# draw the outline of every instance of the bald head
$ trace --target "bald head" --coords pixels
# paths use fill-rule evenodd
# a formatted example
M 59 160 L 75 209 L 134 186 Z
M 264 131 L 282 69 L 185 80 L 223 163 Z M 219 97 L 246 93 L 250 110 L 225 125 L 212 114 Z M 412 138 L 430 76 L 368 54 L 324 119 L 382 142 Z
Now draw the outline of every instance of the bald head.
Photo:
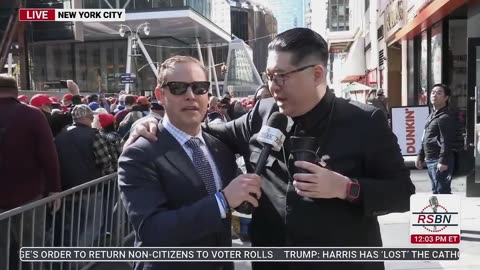
M 0 74 L 0 97 L 15 97 L 15 99 L 18 95 L 18 90 L 17 83 L 14 77 L 10 75 L 3 73 L 5 74 Z

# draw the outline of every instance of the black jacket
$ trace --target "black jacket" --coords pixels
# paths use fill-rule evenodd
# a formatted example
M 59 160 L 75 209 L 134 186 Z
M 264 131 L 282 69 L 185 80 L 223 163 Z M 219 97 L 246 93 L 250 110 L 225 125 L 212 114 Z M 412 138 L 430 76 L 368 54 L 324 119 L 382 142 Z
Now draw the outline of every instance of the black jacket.
M 200 175 L 196 170 L 191 160 L 183 148 L 173 136 L 160 123 L 158 134 L 158 140 L 154 142 L 141 138 L 124 150 L 119 160 L 118 179 L 120 195 L 131 222 L 135 230 L 135 246 L 148 247 L 166 247 L 170 246 L 185 247 L 196 247 L 231 246 L 231 224 L 228 218 L 222 219 L 215 195 L 208 195 Z M 217 166 L 219 175 L 225 188 L 236 175 L 236 166 L 233 153 L 222 143 L 208 134 L 202 134 L 205 142 Z M 183 263 L 140 262 L 136 264 L 135 270 L 158 270 L 162 269 L 175 270 L 233 270 L 233 263 L 181 262 Z
M 62 183 L 62 189 L 64 190 L 83 184 L 87 182 L 102 177 L 102 170 L 96 165 L 93 144 L 96 130 L 90 127 L 81 124 L 77 124 L 69 127 L 58 135 L 55 139 L 55 143 L 60 163 L 60 168 Z
M 327 154 L 331 157 L 327 162 L 331 169 L 346 176 L 355 178 L 359 181 L 361 188 L 360 201 L 353 203 L 338 199 L 311 199 L 298 196 L 292 186 L 286 160 L 289 156 L 290 148 L 288 138 L 293 135 L 293 131 L 288 134 L 284 147 L 285 152 L 272 152 L 263 175 L 262 192 L 258 208 L 254 211 L 250 229 L 252 246 L 315 246 L 324 247 L 343 246 L 347 247 L 360 246 L 381 246 L 382 242 L 377 216 L 395 212 L 404 212 L 409 210 L 410 195 L 414 193 L 415 188 L 410 179 L 409 171 L 405 166 L 397 140 L 389 128 L 385 115 L 382 111 L 373 107 L 336 97 L 330 91 L 325 96 L 314 109 L 303 116 L 294 119 L 297 131 L 302 129 L 306 136 L 316 136 L 320 142 L 325 140 L 325 148 L 319 152 L 320 156 Z M 210 126 L 211 133 L 244 157 L 248 171 L 253 173 L 262 145 L 256 140 L 257 134 L 272 113 L 279 110 L 272 98 L 261 100 L 249 113 L 240 118 L 225 125 Z M 384 269 L 383 263 L 327 263 L 283 264 L 262 263 L 253 265 L 255 269 Z M 332 116 L 328 136 L 325 136 L 330 112 Z
M 454 144 L 456 127 L 455 122 L 455 118 L 452 111 L 447 106 L 439 110 L 432 112 L 427 119 L 422 144 L 418 154 L 421 161 L 426 159 L 435 160 L 439 160 L 439 163 L 446 165 L 449 164 L 449 160 L 452 156 L 453 144 Z

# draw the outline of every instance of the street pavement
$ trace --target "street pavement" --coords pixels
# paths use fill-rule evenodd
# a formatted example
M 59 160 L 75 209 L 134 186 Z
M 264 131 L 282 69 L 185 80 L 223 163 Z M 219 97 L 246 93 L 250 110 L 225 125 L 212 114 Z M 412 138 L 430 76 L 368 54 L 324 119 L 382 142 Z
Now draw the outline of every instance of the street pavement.
M 480 198 L 469 198 L 465 197 L 466 181 L 465 177 L 452 180 L 452 192 L 462 197 L 461 227 L 462 231 L 461 238 L 461 242 L 459 246 L 460 252 L 460 260 L 456 261 L 435 262 L 429 261 L 401 262 L 385 262 L 386 270 L 432 270 L 436 269 L 467 270 L 480 270 Z M 410 244 L 409 226 L 410 220 L 409 212 L 405 213 L 396 213 L 383 216 L 378 218 L 380 224 L 384 247 L 455 247 L 457 246 L 435 245 L 414 245 Z M 425 170 L 420 170 L 412 169 L 411 174 L 412 180 L 416 187 L 416 193 L 423 193 L 430 194 L 431 190 L 430 181 Z M 94 269 L 98 270 L 117 269 L 115 270 L 131 269 L 124 264 L 113 264 L 107 265 L 108 264 L 97 265 Z M 251 270 L 251 264 L 248 262 L 235 262 L 235 270 Z M 250 246 L 250 242 L 243 242 L 238 239 L 232 241 L 233 245 L 243 247 Z

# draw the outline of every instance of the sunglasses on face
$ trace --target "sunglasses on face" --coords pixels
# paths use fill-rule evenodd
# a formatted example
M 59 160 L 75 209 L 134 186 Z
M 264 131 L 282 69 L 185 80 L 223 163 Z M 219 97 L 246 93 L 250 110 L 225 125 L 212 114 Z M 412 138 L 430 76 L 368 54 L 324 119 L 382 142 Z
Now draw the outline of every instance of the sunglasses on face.
M 176 82 L 172 81 L 163 84 L 162 87 L 168 87 L 170 91 L 173 95 L 182 95 L 186 93 L 189 87 L 190 87 L 194 95 L 203 95 L 207 93 L 209 89 L 210 85 L 210 82 L 206 81 L 199 81 L 190 83 L 184 82 Z

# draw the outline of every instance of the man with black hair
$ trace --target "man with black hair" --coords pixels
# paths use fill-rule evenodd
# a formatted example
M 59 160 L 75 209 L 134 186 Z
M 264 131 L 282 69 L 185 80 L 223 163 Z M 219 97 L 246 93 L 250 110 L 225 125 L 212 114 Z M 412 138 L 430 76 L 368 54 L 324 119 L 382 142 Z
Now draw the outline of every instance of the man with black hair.
M 129 112 L 133 110 L 132 109 L 136 102 L 134 96 L 130 95 L 127 95 L 125 98 L 125 109 L 122 110 L 116 113 L 115 117 L 115 121 L 117 128 Z
M 455 116 L 448 106 L 448 102 L 451 95 L 451 90 L 447 85 L 441 84 L 435 84 L 431 89 L 430 99 L 433 106 L 433 110 L 427 119 L 422 140 L 422 146 L 419 151 L 416 162 L 416 168 L 421 169 L 427 166 L 428 174 L 432 184 L 432 190 L 433 194 L 451 194 L 451 181 L 454 163 L 454 157 L 453 148 L 455 137 Z
M 279 111 L 290 117 L 284 147 L 278 152 L 271 152 L 262 176 L 262 196 L 253 214 L 250 226 L 250 236 L 253 246 L 277 247 L 288 246 L 306 247 L 310 246 L 333 247 L 372 247 L 383 246 L 377 217 L 388 213 L 408 211 L 410 197 L 415 191 L 395 136 L 388 126 L 384 113 L 379 109 L 353 101 L 337 98 L 327 87 L 326 77 L 327 73 L 328 45 L 320 35 L 308 28 L 294 28 L 279 34 L 269 45 L 267 69 L 264 75 L 273 98 L 262 99 L 245 115 L 224 125 L 211 126 L 206 130 L 245 158 L 247 172 L 254 172 L 263 145 L 258 141 L 259 131 L 273 113 Z M 290 269 L 341 269 L 370 270 L 385 269 L 382 262 L 367 263 L 363 262 L 329 262 L 287 263 L 259 262 L 252 264 L 254 270 L 265 269 L 285 270 Z M 310 150 L 316 152 L 320 162 L 295 161 L 290 155 L 293 149 L 291 143 L 291 136 L 313 137 L 317 144 Z M 137 126 L 131 140 L 139 134 L 153 140 L 157 123 L 153 120 L 148 120 Z M 306 170 L 310 173 L 298 173 L 298 168 Z

